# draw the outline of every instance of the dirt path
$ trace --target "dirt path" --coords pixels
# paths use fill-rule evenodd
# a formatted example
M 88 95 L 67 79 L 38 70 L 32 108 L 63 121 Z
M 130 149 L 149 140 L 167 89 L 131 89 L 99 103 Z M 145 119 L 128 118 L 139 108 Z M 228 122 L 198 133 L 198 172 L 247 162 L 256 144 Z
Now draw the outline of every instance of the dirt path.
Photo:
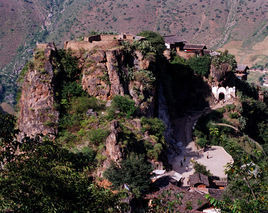
M 205 151 L 200 150 L 196 147 L 195 143 L 192 139 L 192 135 L 194 127 L 199 118 L 203 115 L 207 114 L 213 110 L 220 108 L 228 104 L 231 104 L 231 102 L 218 104 L 210 108 L 204 109 L 203 111 L 199 111 L 191 112 L 180 118 L 174 121 L 175 127 L 175 137 L 177 141 L 177 145 L 181 151 L 180 154 L 174 153 L 169 156 L 169 162 L 172 166 L 174 170 L 181 174 L 184 178 L 183 185 L 187 186 L 189 176 L 194 173 L 193 164 L 192 162 L 193 160 L 206 166 L 209 171 L 214 175 L 218 176 L 221 178 L 226 178 L 224 171 L 224 166 L 229 162 L 233 161 L 231 156 L 221 147 L 217 146 L 213 146 L 209 149 Z

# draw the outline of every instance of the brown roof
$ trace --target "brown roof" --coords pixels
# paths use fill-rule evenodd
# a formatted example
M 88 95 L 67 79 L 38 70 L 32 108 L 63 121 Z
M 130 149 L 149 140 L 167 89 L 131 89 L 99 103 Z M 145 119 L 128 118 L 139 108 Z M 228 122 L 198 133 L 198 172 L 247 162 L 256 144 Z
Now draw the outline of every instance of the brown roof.
M 206 184 L 204 185 L 209 186 L 209 181 L 207 176 L 200 173 L 196 173 L 194 174 L 189 176 L 190 187 L 191 186 L 193 186 L 197 184 Z
M 195 211 L 206 203 L 208 203 L 208 201 L 204 196 L 204 195 L 196 191 L 189 191 L 189 188 L 186 188 L 178 187 L 172 184 L 170 184 L 167 186 L 162 188 L 158 191 L 152 194 L 147 195 L 146 198 L 149 199 L 159 199 L 164 200 L 163 204 L 169 201 L 173 201 L 177 199 L 176 197 L 179 193 L 183 196 L 181 201 L 181 205 L 179 204 L 175 204 L 175 207 L 177 211 L 182 212 L 198 212 L 200 211 Z M 191 211 L 187 210 L 187 205 L 191 205 L 192 209 Z M 166 193 L 167 191 L 169 194 L 168 196 Z
M 216 180 L 212 181 L 214 182 L 216 186 L 227 186 L 228 182 L 227 184 L 227 181 Z
M 209 188 L 208 191 L 211 196 L 216 199 L 219 200 L 221 199 L 223 194 L 224 190 L 220 189 L 217 189 Z
M 165 43 L 173 44 L 181 42 L 185 43 L 187 42 L 176 35 L 165 35 L 167 36 L 163 36 Z
M 183 49 L 187 50 L 185 49 L 192 50 L 200 50 L 207 49 L 205 45 L 203 44 L 185 44 L 183 48 Z
M 236 70 L 237 71 L 247 71 L 245 70 L 249 69 L 249 67 L 245 65 L 242 64 L 238 64 Z

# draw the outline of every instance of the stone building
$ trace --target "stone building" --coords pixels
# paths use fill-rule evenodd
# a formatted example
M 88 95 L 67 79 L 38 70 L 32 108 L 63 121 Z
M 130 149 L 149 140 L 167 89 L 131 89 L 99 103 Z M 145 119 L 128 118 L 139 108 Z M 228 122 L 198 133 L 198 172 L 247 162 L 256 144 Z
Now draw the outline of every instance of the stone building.
M 234 87 L 225 87 L 213 86 L 212 88 L 212 92 L 216 100 L 219 101 L 224 100 L 222 101 L 227 101 L 231 100 L 236 97 L 235 91 L 236 93 L 236 88 Z

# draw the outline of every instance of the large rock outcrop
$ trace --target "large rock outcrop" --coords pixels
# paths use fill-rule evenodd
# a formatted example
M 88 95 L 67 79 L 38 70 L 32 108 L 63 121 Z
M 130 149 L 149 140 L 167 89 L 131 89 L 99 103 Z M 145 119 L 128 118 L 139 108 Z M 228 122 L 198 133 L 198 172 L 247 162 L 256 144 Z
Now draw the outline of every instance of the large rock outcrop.
M 138 50 L 131 53 L 127 52 L 123 47 L 117 47 L 109 49 L 96 49 L 91 51 L 81 50 L 80 51 L 72 50 L 74 55 L 79 58 L 80 67 L 82 68 L 82 87 L 90 95 L 106 101 L 111 99 L 117 95 L 127 95 L 131 96 L 137 106 L 139 106 L 141 114 L 148 115 L 152 115 L 154 111 L 155 102 L 155 78 L 152 70 L 154 66 L 152 61 L 144 57 Z
M 51 43 L 47 44 L 38 46 L 34 54 L 34 61 L 28 67 L 28 71 L 25 76 L 21 92 L 21 97 L 19 103 L 19 110 L 18 127 L 20 131 L 19 140 L 25 135 L 33 137 L 39 134 L 46 135 L 53 139 L 57 133 L 57 125 L 59 118 L 59 112 L 55 108 L 54 88 L 55 75 L 54 75 L 52 62 L 53 56 L 56 52 L 55 46 Z
M 232 66 L 227 63 L 223 63 L 218 66 L 216 66 L 212 64 L 210 70 L 210 74 L 216 84 L 217 85 L 221 83 L 221 82 L 225 80 L 226 74 L 232 70 Z

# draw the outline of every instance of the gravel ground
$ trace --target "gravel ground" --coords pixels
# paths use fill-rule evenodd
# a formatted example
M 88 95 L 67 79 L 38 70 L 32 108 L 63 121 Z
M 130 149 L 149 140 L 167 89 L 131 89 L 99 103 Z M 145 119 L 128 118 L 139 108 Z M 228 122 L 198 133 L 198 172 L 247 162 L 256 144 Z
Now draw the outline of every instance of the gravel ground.
M 194 141 L 192 141 L 192 135 L 193 127 L 196 122 L 201 115 L 206 112 L 197 112 L 191 116 L 187 115 L 179 119 L 175 120 L 176 138 L 181 151 L 179 155 L 174 154 L 169 156 L 169 162 L 172 166 L 174 171 L 176 171 L 182 175 L 183 179 L 183 185 L 188 187 L 188 180 L 189 176 L 193 174 L 194 172 L 192 160 L 196 161 L 201 164 L 205 165 L 212 174 L 221 178 L 226 178 L 227 176 L 224 171 L 226 163 L 232 163 L 233 161 L 232 157 L 225 151 L 223 147 L 217 146 L 213 146 L 205 151 L 202 149 L 198 150 L 196 146 Z M 222 107 L 222 105 L 217 105 L 219 106 L 213 107 L 213 109 Z

